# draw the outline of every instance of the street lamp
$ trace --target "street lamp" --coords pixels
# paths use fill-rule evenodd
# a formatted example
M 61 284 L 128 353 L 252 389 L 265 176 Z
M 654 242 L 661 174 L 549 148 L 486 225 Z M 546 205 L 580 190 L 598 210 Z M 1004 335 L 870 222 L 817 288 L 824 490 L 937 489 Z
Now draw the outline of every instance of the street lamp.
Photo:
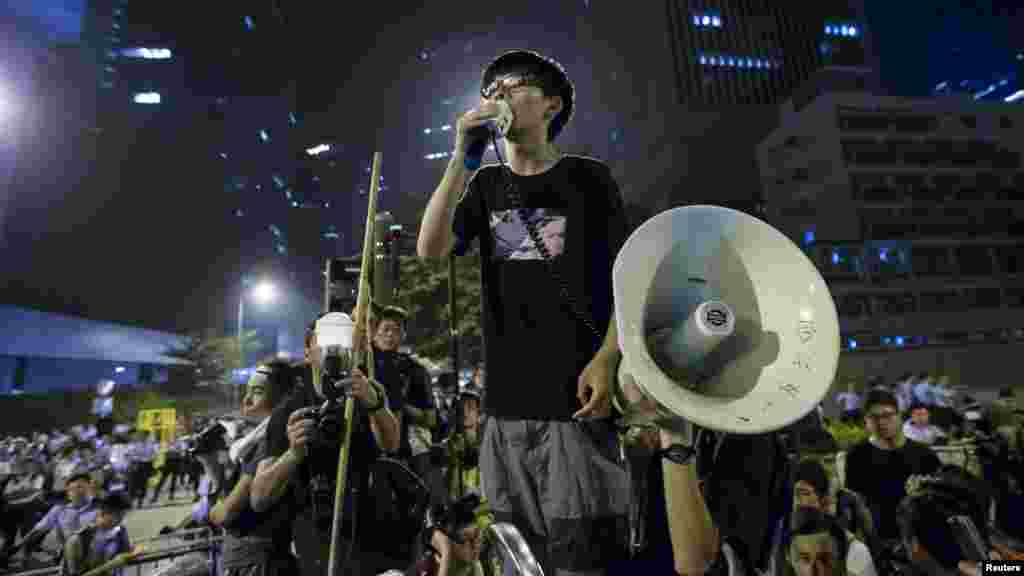
M 245 364 L 245 358 L 243 342 L 243 333 L 244 307 L 246 296 L 245 288 L 247 283 L 243 280 L 243 288 L 239 297 L 238 316 L 237 337 L 239 349 L 239 369 L 241 370 Z M 275 286 L 266 280 L 256 285 L 252 291 L 252 296 L 256 301 L 262 305 L 267 305 L 273 302 L 276 298 L 277 292 Z

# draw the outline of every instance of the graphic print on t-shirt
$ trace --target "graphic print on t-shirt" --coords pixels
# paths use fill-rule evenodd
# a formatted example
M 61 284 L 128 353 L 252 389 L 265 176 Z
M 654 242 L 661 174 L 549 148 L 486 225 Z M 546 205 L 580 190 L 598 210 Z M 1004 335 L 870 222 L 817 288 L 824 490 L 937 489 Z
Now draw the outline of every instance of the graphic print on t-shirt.
M 542 256 L 532 240 L 525 224 L 521 219 L 519 210 L 491 211 L 490 220 L 491 237 L 494 243 L 492 254 L 495 260 L 542 260 Z M 564 253 L 567 218 L 551 209 L 526 209 L 528 221 L 536 227 L 539 237 L 552 259 Z

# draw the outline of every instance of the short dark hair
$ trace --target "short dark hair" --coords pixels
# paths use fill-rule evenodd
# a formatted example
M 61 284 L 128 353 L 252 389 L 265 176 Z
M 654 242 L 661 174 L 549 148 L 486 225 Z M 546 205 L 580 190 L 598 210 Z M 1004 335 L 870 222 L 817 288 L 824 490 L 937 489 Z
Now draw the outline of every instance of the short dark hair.
M 925 404 L 921 402 L 914 402 L 910 407 L 910 411 L 911 413 L 917 410 L 918 410 L 922 409 L 927 411 L 929 407 Z
M 881 389 L 872 389 L 866 396 L 864 403 L 863 410 L 865 414 L 875 405 L 887 405 L 899 409 L 899 404 L 895 396 L 889 391 Z
M 257 366 L 256 371 L 265 375 L 269 384 L 268 397 L 272 406 L 277 404 L 281 399 L 290 394 L 294 386 L 297 375 L 294 368 L 291 363 L 281 359 L 274 358 L 261 363 Z
M 378 326 L 380 322 L 387 320 L 396 322 L 403 329 L 408 318 L 408 314 L 404 308 L 392 305 L 384 307 L 376 311 L 376 319 Z
M 481 90 L 489 86 L 498 76 L 514 73 L 530 74 L 536 77 L 545 97 L 560 96 L 563 105 L 561 111 L 554 117 L 549 125 L 547 137 L 548 141 L 554 141 L 571 119 L 574 109 L 574 87 L 562 65 L 556 61 L 533 51 L 523 50 L 515 50 L 504 53 L 489 64 L 482 75 Z
M 832 516 L 812 507 L 798 507 L 793 513 L 791 519 L 791 528 L 785 541 L 785 548 L 787 556 L 797 536 L 801 536 L 826 533 L 830 535 L 835 543 L 838 553 L 835 561 L 845 563 L 848 545 L 845 532 Z
M 983 480 L 958 466 L 945 465 L 932 475 L 918 478 L 915 486 L 915 476 L 908 483 L 908 495 L 900 505 L 899 524 L 902 538 L 908 542 L 914 539 L 943 567 L 954 571 L 963 554 L 959 541 L 949 522 L 950 518 L 960 515 L 970 518 L 979 532 L 983 540 L 987 540 L 986 518 L 992 498 L 991 486 Z
M 827 495 L 829 491 L 829 482 L 826 470 L 820 462 L 812 458 L 807 458 L 800 461 L 796 467 L 793 480 L 794 484 L 797 482 L 802 481 L 812 486 L 819 497 L 823 497 Z

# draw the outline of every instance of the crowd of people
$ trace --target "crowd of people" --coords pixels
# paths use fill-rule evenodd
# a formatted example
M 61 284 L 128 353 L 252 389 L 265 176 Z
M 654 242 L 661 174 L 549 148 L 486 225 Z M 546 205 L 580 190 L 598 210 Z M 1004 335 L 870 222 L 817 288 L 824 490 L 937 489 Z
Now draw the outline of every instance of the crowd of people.
M 937 406 L 946 397 L 917 382 L 872 388 L 845 411 L 848 421 L 863 422 L 869 438 L 849 449 L 841 476 L 801 449 L 805 440 L 828 436 L 815 412 L 782 432 L 745 437 L 700 428 L 682 420 L 622 429 L 611 400 L 622 352 L 613 315 L 612 266 L 630 231 L 619 190 L 608 166 L 594 159 L 562 154 L 552 142 L 571 119 L 575 89 L 561 65 L 534 52 L 514 51 L 497 58 L 482 74 L 480 106 L 457 119 L 452 158 L 423 215 L 416 255 L 428 259 L 464 253 L 475 241 L 481 252 L 482 318 L 487 375 L 478 369 L 473 386 L 439 386 L 413 357 L 402 352 L 407 314 L 397 307 L 372 308 L 369 325 L 357 325 L 355 340 L 371 343 L 373 361 L 344 367 L 336 350 L 321 344 L 317 318 L 307 331 L 304 360 L 294 365 L 276 359 L 261 363 L 247 382 L 240 424 L 222 419 L 202 425 L 177 459 L 167 453 L 156 490 L 184 475 L 196 502 L 178 527 L 206 526 L 224 534 L 211 572 L 227 574 L 289 574 L 362 576 L 453 576 L 544 573 L 556 576 L 597 576 L 610 573 L 835 576 L 978 574 L 980 563 L 1017 558 L 1020 533 L 1012 522 L 1020 491 L 1020 446 L 1006 444 L 994 430 L 1019 423 L 992 426 L 984 411 Z M 30 544 L 39 531 L 58 529 L 66 536 L 64 562 L 70 574 L 98 564 L 129 545 L 119 520 L 127 502 L 94 464 L 87 474 L 63 474 L 66 502 L 59 503 L 21 539 Z M 983 475 L 942 464 L 927 444 L 940 438 L 927 421 L 927 409 L 956 411 L 959 434 L 991 446 Z M 503 120 L 506 158 L 481 168 L 480 128 Z M 140 479 L 152 473 L 151 445 L 142 439 L 118 452 Z M 147 482 L 127 488 L 136 505 L 144 502 Z M 96 438 L 74 443 L 94 457 Z M 624 398 L 636 398 L 639 392 L 622 382 Z

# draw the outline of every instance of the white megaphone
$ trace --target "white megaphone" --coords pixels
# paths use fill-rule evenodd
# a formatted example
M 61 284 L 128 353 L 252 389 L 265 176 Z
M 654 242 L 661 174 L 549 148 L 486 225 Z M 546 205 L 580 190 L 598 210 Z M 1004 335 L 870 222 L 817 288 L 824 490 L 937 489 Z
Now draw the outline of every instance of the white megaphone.
M 822 401 L 833 381 L 839 358 L 839 325 L 836 309 L 826 283 L 813 264 L 796 245 L 769 224 L 741 212 L 717 206 L 690 206 L 668 210 L 646 221 L 627 240 L 614 262 L 613 283 L 618 338 L 622 356 L 614 399 L 627 424 L 668 426 L 680 419 L 708 430 L 753 435 L 778 430 L 804 417 Z

